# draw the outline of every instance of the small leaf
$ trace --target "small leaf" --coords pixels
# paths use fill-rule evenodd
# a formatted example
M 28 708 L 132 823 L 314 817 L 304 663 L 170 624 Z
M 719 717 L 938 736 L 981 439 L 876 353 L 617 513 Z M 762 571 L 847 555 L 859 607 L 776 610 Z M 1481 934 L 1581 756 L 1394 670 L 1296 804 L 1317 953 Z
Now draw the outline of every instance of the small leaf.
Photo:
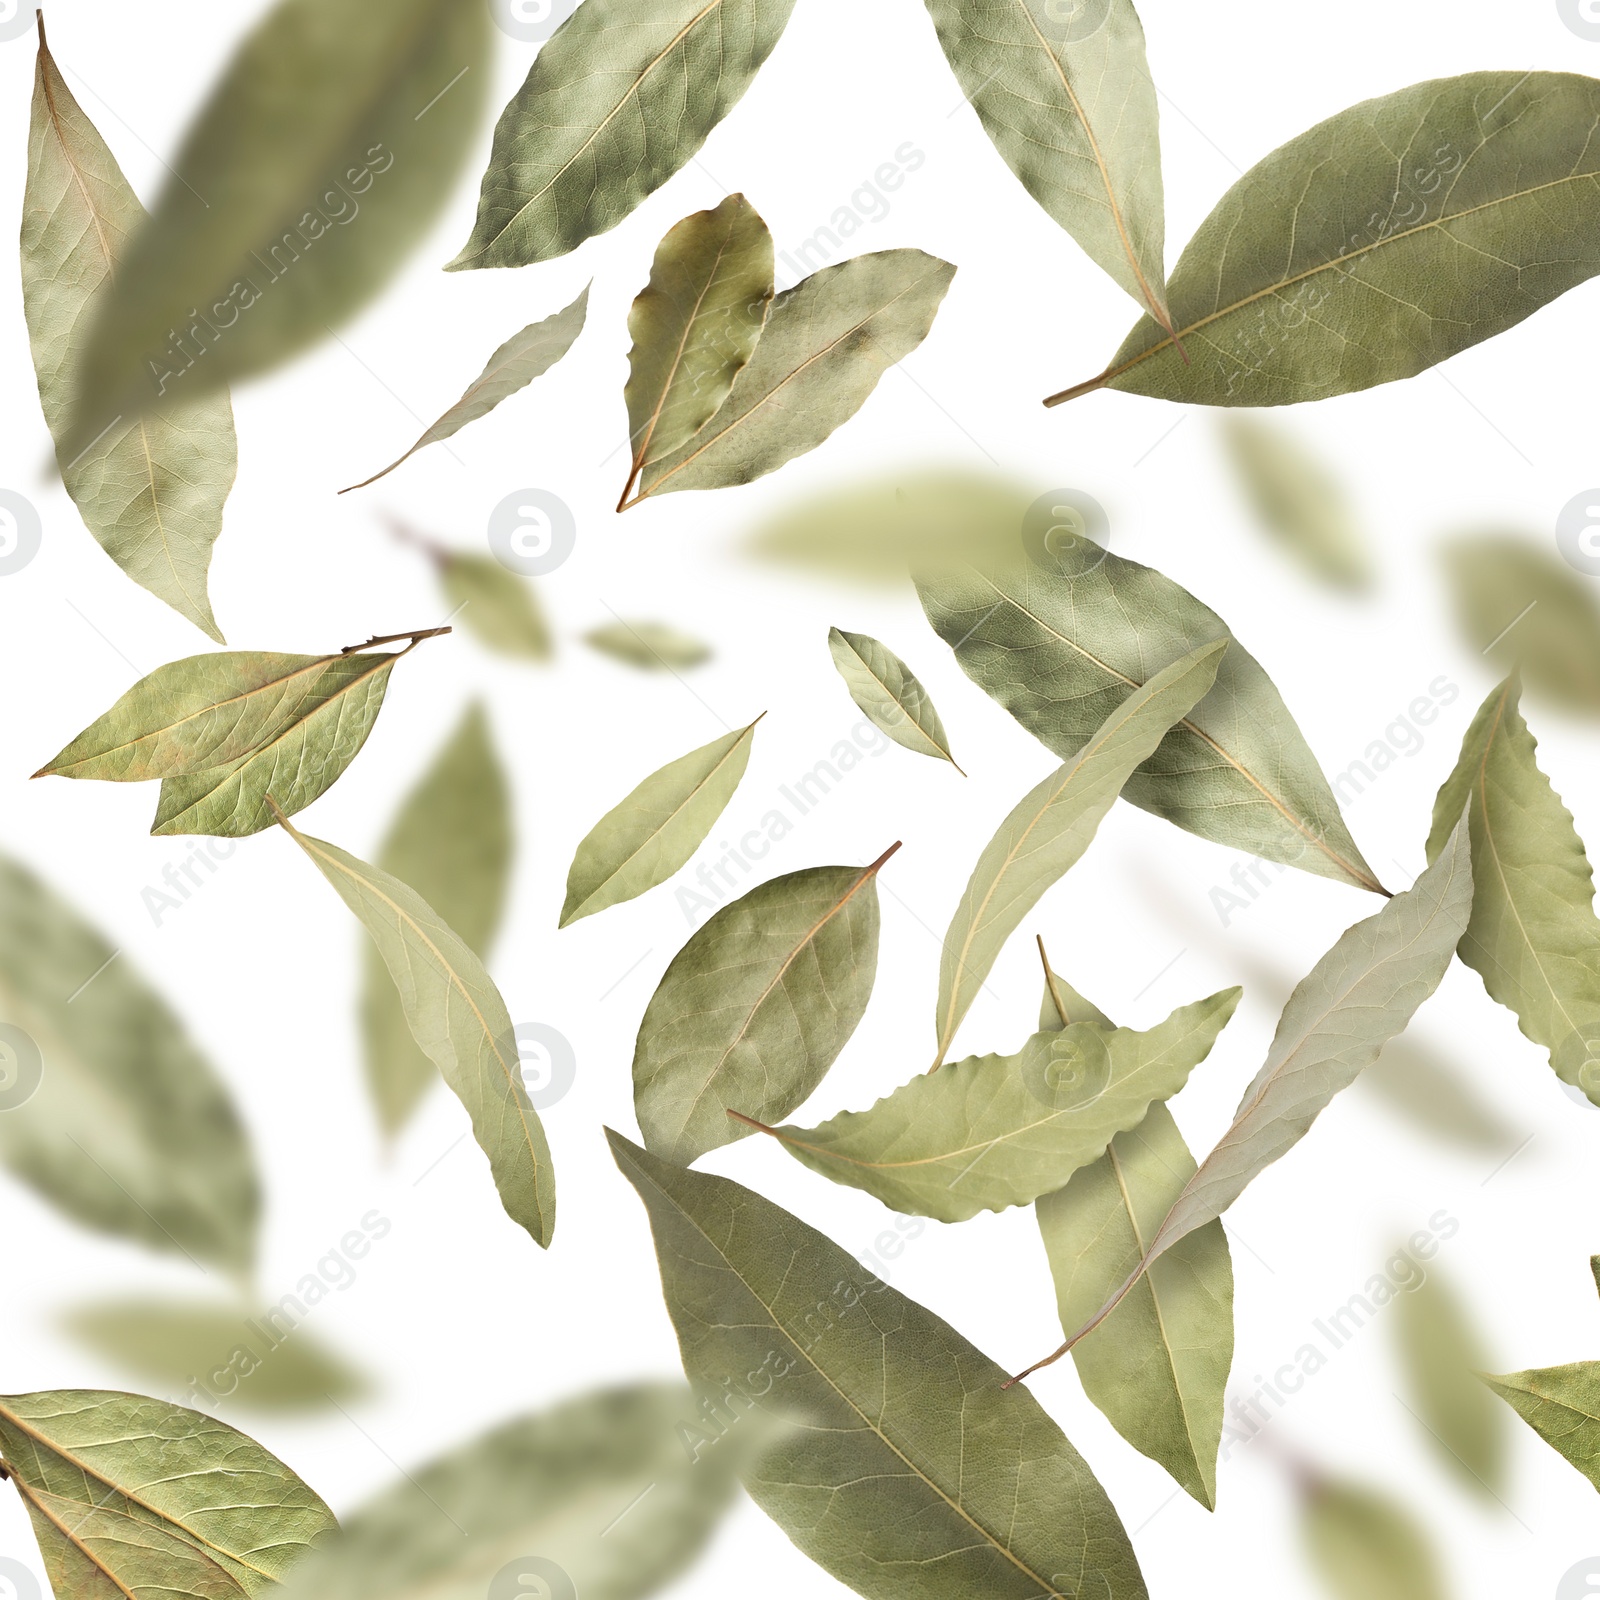
M 1143 1033 L 1086 1022 L 1033 1035 L 1017 1055 L 970 1057 L 917 1077 L 865 1112 L 845 1112 L 814 1128 L 767 1128 L 800 1162 L 836 1182 L 866 1190 L 897 1211 L 952 1222 L 1034 1201 L 1060 1188 L 1080 1168 L 1101 1158 L 1114 1135 L 1140 1124 L 1151 1106 L 1178 1093 L 1232 1015 L 1241 993 L 1236 987 L 1179 1009 L 1156 1027 Z
M 766 319 L 774 285 L 773 241 L 766 225 L 742 195 L 735 194 L 712 210 L 695 213 L 672 228 L 658 247 L 648 285 L 635 300 L 628 320 L 633 342 L 626 390 L 633 463 L 617 509 L 623 509 L 643 468 L 685 445 L 721 408 L 737 376 L 753 355 Z
M 649 621 L 619 621 L 590 630 L 584 637 L 584 642 L 594 649 L 617 660 L 645 671 L 670 671 L 695 667 L 711 659 L 712 650 L 700 641 L 666 624 Z
M 901 659 L 875 638 L 831 628 L 829 635 L 830 656 L 856 704 L 880 730 L 907 749 L 944 760 L 961 771 L 951 754 L 942 721 L 924 687 Z
M 1524 1422 L 1593 1484 L 1600 1489 L 1600 1362 L 1588 1361 L 1497 1376 L 1485 1375 L 1484 1382 L 1514 1409 Z
M 513 658 L 544 661 L 553 658 L 554 646 L 550 630 L 531 585 L 494 558 L 458 552 L 441 552 L 438 565 L 441 584 L 453 617 L 487 649 Z
M 569 871 L 560 927 L 635 897 L 666 881 L 684 865 L 704 841 L 744 776 L 758 720 L 672 761 L 647 777 L 596 824 L 579 844 Z
M 494 745 L 487 715 L 481 703 L 470 708 L 417 785 L 403 801 L 377 855 L 377 868 L 412 888 L 479 958 L 484 958 L 500 924 L 509 886 L 513 848 L 513 825 L 508 781 Z M 437 1079 L 435 1066 L 413 1037 L 400 997 L 376 945 L 368 940 L 364 952 L 364 978 L 361 1005 L 367 1084 L 384 1133 L 393 1138 Z
M 675 956 L 649 1003 L 639 1030 L 633 1064 L 636 1114 L 648 1148 L 683 1165 L 749 1132 L 727 1114 L 730 1109 L 759 1120 L 787 1115 L 808 1098 L 837 1058 L 864 1014 L 875 979 L 879 930 L 876 875 L 899 844 L 866 868 L 839 866 L 806 869 L 770 880 L 715 913 Z
M 1309 1559 L 1333 1600 L 1446 1600 L 1447 1590 L 1434 1552 L 1423 1529 L 1395 1501 L 1362 1486 L 1319 1479 L 1311 1483 L 1301 1513 L 1301 1534 Z
M 651 1220 L 667 1303 L 690 1382 L 715 1403 L 750 1407 L 797 1424 L 792 1439 L 784 1439 L 743 1475 L 751 1496 L 811 1560 L 870 1600 L 1148 1600 L 1136 1559 L 1114 1508 L 1076 1450 L 1029 1394 L 1000 1394 L 1001 1370 L 940 1318 L 872 1276 L 830 1240 L 762 1197 L 726 1179 L 675 1166 L 608 1132 L 617 1165 L 638 1191 Z
M 748 483 L 817 447 L 863 406 L 883 373 L 924 340 L 957 269 L 918 250 L 898 249 L 861 256 L 823 269 L 775 299 L 753 358 L 740 371 L 722 408 L 682 448 L 645 466 L 633 505 L 650 495 L 686 489 L 710 489 Z
M 498 120 L 472 235 L 449 269 L 522 266 L 563 256 L 591 236 L 610 230 L 691 159 L 744 92 L 782 34 L 794 0 L 586 0 L 537 53 L 533 68 Z
M 65 486 L 97 541 L 128 575 L 221 643 L 207 590 L 208 567 L 238 463 L 231 403 L 224 392 L 175 408 L 163 417 L 110 423 L 103 437 L 64 449 L 76 400 L 74 386 L 83 330 L 97 301 L 107 293 L 129 238 L 145 221 L 145 212 L 105 143 L 71 94 L 44 42 L 42 16 L 22 226 L 22 277 L 24 306 L 43 412 L 58 446 L 57 461 Z
M 586 320 L 589 286 L 566 308 L 523 329 L 496 350 L 480 375 L 463 394 L 401 457 L 352 489 L 363 488 L 389 474 L 424 447 L 455 435 L 470 423 L 481 418 L 561 361 L 581 332 Z
M 543 1247 L 549 1246 L 555 1219 L 555 1185 L 548 1143 L 524 1084 L 513 1026 L 504 1002 L 479 958 L 416 892 L 396 878 L 327 843 L 299 833 L 280 814 L 278 824 L 301 847 L 372 936 L 396 986 L 412 1034 L 470 1114 L 473 1136 L 486 1154 L 504 1210 Z

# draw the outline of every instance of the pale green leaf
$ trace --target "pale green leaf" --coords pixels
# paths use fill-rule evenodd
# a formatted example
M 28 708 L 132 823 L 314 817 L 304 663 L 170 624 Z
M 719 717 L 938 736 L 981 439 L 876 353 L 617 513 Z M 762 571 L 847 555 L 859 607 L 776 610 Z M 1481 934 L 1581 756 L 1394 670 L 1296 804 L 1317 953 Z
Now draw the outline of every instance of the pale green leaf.
M 619 621 L 596 628 L 584 635 L 584 642 L 601 653 L 626 664 L 647 671 L 671 671 L 695 667 L 711 659 L 712 650 L 701 641 L 667 624 L 645 620 Z
M 960 770 L 951 753 L 942 721 L 925 688 L 901 659 L 874 637 L 830 628 L 829 652 L 855 703 L 880 730 L 907 749 L 946 761 Z
M 1051 969 L 1041 939 L 1037 940 L 1044 969 L 1045 986 L 1041 1002 L 1039 1032 L 1058 1031 L 1076 1023 L 1089 1022 L 1113 1029 L 1116 1025 L 1096 1006 Z
M 1485 1382 L 1547 1443 L 1600 1489 L 1600 1362 L 1586 1361 L 1484 1378 Z
M 1387 1496 L 1361 1486 L 1319 1479 L 1310 1484 L 1301 1512 L 1301 1535 L 1308 1557 L 1331 1600 L 1446 1600 L 1448 1592 L 1435 1554 L 1425 1532 L 1405 1510 Z
M 440 581 L 453 618 L 489 650 L 515 658 L 544 661 L 554 656 L 554 642 L 532 585 L 494 558 L 449 551 L 441 552 L 438 563 Z

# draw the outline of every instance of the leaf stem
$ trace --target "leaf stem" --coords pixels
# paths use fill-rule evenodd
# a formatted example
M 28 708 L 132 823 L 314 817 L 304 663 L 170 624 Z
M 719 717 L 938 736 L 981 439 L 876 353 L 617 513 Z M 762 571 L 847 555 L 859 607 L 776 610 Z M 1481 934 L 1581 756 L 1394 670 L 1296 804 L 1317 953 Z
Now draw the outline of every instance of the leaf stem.
M 1075 399 L 1104 387 L 1112 376 L 1109 368 L 1099 375 L 1046 398 L 1042 404 L 1048 409 Z
M 383 636 L 375 636 L 362 643 L 346 647 L 338 653 L 343 657 L 380 645 L 404 641 L 409 641 L 408 650 L 426 639 L 449 634 L 453 632 L 452 626 L 447 625 L 427 629 L 407 631 Z
M 1036 941 L 1044 972 L 1046 987 L 1064 1030 L 1071 1025 L 1071 1019 L 1066 1006 L 1059 992 L 1055 975 L 1052 971 L 1041 935 L 1036 935 Z

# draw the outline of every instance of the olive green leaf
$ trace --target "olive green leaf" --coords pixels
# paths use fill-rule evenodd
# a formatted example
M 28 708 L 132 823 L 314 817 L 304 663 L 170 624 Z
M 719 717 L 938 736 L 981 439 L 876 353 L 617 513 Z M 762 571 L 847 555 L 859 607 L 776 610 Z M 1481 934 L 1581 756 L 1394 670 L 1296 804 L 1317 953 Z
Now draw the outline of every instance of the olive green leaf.
M 1242 413 L 1227 418 L 1223 430 L 1229 458 L 1263 528 L 1314 577 L 1337 589 L 1360 594 L 1373 588 L 1374 576 L 1370 556 L 1341 483 L 1323 462 L 1290 433 Z
M 1168 735 L 1168 731 L 1211 691 L 1230 642 L 1225 638 L 1200 646 L 1154 675 L 1110 709 L 1103 723 L 1065 764 L 1030 791 L 1011 811 L 979 857 L 945 937 L 941 961 L 936 1023 L 939 1062 L 944 1060 L 958 1027 L 980 991 L 1006 941 L 1045 892 L 1080 859 L 1126 783 Z
M 615 1159 L 647 1208 L 661 1266 L 664 1295 L 691 1383 L 715 1405 L 753 1408 L 796 1425 L 743 1476 L 749 1494 L 811 1560 L 870 1600 L 1070 1600 L 1147 1600 L 1135 1557 L 1115 1510 L 1073 1446 L 1028 1393 L 1001 1394 L 1001 1370 L 940 1318 L 879 1280 L 831 1241 L 771 1202 L 726 1179 L 675 1166 L 608 1132 Z
M 499 926 L 508 892 L 513 850 L 513 822 L 508 780 L 495 748 L 486 710 L 473 705 L 398 810 L 376 858 L 378 869 L 410 887 L 477 957 L 484 958 Z M 376 944 L 368 941 L 365 950 L 361 1012 L 367 1085 L 384 1134 L 394 1137 L 438 1077 L 433 1063 L 415 1041 L 399 994 Z
M 1235 183 L 1187 245 L 1167 285 L 1173 332 L 1148 315 L 1139 321 L 1102 375 L 1047 399 L 1052 405 L 1104 386 L 1194 404 L 1257 406 L 1302 403 L 1409 377 L 1517 323 L 1600 269 L 1600 154 L 1590 137 L 1600 106 L 1600 81 L 1570 73 L 1492 71 L 1424 82 L 1344 110 L 1274 151 Z
M 1442 553 L 1460 629 L 1476 653 L 1500 663 L 1506 670 L 1517 669 L 1535 694 L 1567 710 L 1589 716 L 1600 714 L 1600 599 L 1592 582 L 1527 540 L 1513 535 L 1488 534 L 1453 540 Z
M 599 652 L 631 666 L 648 671 L 670 671 L 695 667 L 711 659 L 712 651 L 707 645 L 667 624 L 645 620 L 619 621 L 596 628 L 584 635 L 584 642 Z
M 1146 1033 L 1086 1021 L 1034 1034 L 1016 1055 L 972 1057 L 918 1076 L 865 1112 L 844 1112 L 815 1128 L 767 1128 L 798 1161 L 836 1182 L 866 1190 L 897 1211 L 953 1222 L 1031 1202 L 1062 1187 L 1076 1170 L 1101 1158 L 1115 1134 L 1139 1125 L 1152 1104 L 1172 1097 L 1207 1055 L 1242 994 L 1236 987 L 1179 1009 Z
M 555 258 L 613 227 L 687 163 L 744 92 L 784 31 L 794 0 L 586 0 L 540 50 L 528 77 L 499 118 L 472 236 L 448 268 L 515 267 Z
M 1000 154 L 1030 193 L 1112 279 L 1163 325 L 1169 326 L 1165 297 L 1164 224 L 1157 100 L 1146 57 L 1144 32 L 1131 0 L 1064 6 L 1057 0 L 926 0 L 941 43 L 961 87 Z
M 898 656 L 873 637 L 829 628 L 829 647 L 833 662 L 855 702 L 876 727 L 905 748 L 949 762 L 958 772 L 962 770 L 953 758 L 942 721 L 923 685 Z
M 278 0 L 245 39 L 190 129 L 149 221 L 133 235 L 89 334 L 74 386 L 81 401 L 66 447 L 70 456 L 115 418 L 189 401 L 245 375 L 261 372 L 325 337 L 381 291 L 425 236 L 449 195 L 477 128 L 488 85 L 493 30 L 487 7 L 448 0 L 395 0 L 377 12 L 361 0 Z
M 566 896 L 560 918 L 560 927 L 638 896 L 667 880 L 691 858 L 731 799 L 745 773 L 758 719 L 673 761 L 649 775 L 595 825 L 578 845 L 568 874 Z
M 565 308 L 515 334 L 494 352 L 484 369 L 463 394 L 402 456 L 369 478 L 340 493 L 366 487 L 384 477 L 426 446 L 453 436 L 463 428 L 494 410 L 499 404 L 541 376 L 563 358 L 584 328 L 589 292 L 588 286 Z
M 632 454 L 631 470 L 617 508 L 623 510 L 644 467 L 685 445 L 721 408 L 738 374 L 751 359 L 763 329 L 774 290 L 774 245 L 764 221 L 743 196 L 735 193 L 712 210 L 697 212 L 672 228 L 659 245 L 648 284 L 635 300 L 628 320 L 632 343 L 629 380 L 625 389 Z
M 740 371 L 721 409 L 682 447 L 645 465 L 633 505 L 654 494 L 689 489 L 708 489 L 748 483 L 817 447 L 863 406 L 883 373 L 924 340 L 956 270 L 948 263 L 912 248 L 867 254 L 823 269 L 775 298 L 754 355 Z
M 1257 1176 L 1296 1145 L 1337 1093 L 1355 1080 L 1441 983 L 1471 913 L 1472 876 L 1464 815 L 1439 855 L 1409 890 L 1392 897 L 1381 911 L 1346 930 L 1289 997 L 1263 1067 L 1246 1090 L 1230 1128 L 1185 1185 L 1127 1278 L 1096 1314 L 1051 1355 L 1018 1377 L 1059 1359 L 1107 1318 L 1159 1258 L 1184 1238 L 1219 1218 Z
M 281 1592 L 281 1600 L 451 1600 L 547 1595 L 553 1600 L 642 1600 L 691 1565 L 734 1500 L 739 1477 L 772 1434 L 752 1423 L 729 1431 L 725 1441 L 706 1431 L 693 1395 L 683 1384 L 643 1382 L 585 1393 L 541 1413 L 507 1422 L 419 1468 L 357 1510 L 315 1555 L 301 1565 Z
M 78 1389 L 0 1396 L 0 1455 L 29 1508 L 50 1579 L 60 1597 L 128 1593 L 99 1580 L 123 1560 L 145 1562 L 145 1572 L 159 1573 L 175 1542 L 204 1558 L 237 1587 L 231 1591 L 210 1576 L 202 1589 L 174 1585 L 171 1593 L 221 1600 L 239 1590 L 254 1598 L 268 1592 L 337 1526 L 329 1508 L 297 1475 L 253 1440 L 207 1415 L 162 1401 L 126 1393 Z M 86 1548 L 73 1542 L 74 1523 L 96 1509 L 148 1530 L 147 1556 L 138 1554 L 133 1531 L 122 1523 L 120 1536 L 108 1521 Z M 104 1543 L 129 1545 L 103 1566 L 95 1549 Z M 209 1570 L 191 1562 L 186 1574 Z M 144 1594 L 164 1594 L 159 1582 Z
M 1433 1549 L 1425 1533 L 1412 1516 L 1388 1496 L 1360 1485 L 1314 1478 L 1308 1486 L 1301 1510 L 1301 1536 L 1308 1558 L 1333 1600 L 1447 1600 L 1448 1592 Z
M 438 564 L 439 579 L 454 618 L 487 649 L 514 658 L 545 661 L 554 655 L 554 642 L 532 586 L 496 559 L 460 552 L 442 552 Z
M 1471 919 L 1460 946 L 1461 959 L 1479 973 L 1490 996 L 1515 1013 L 1522 1033 L 1548 1051 L 1555 1074 L 1600 1105 L 1600 921 L 1593 912 L 1593 873 L 1573 820 L 1536 762 L 1537 745 L 1518 709 L 1518 686 L 1513 678 L 1490 693 L 1464 738 L 1460 761 L 1439 792 L 1428 849 L 1430 859 L 1441 852 L 1449 829 L 1448 814 L 1468 806 L 1475 887 Z
M 1435 1263 L 1422 1284 L 1398 1296 L 1392 1327 L 1400 1360 L 1420 1424 L 1442 1460 L 1472 1489 L 1498 1499 L 1507 1473 L 1507 1441 L 1501 1412 L 1475 1376 L 1488 1365 L 1477 1329 L 1465 1304 Z
M 502 998 L 478 956 L 415 891 L 396 878 L 327 843 L 299 833 L 281 814 L 277 822 L 312 860 L 372 936 L 394 982 L 413 1036 L 469 1112 L 474 1137 L 487 1157 L 504 1210 L 543 1247 L 549 1246 L 555 1219 L 555 1178 L 545 1133 L 524 1084 L 513 1026 Z
M 370 1391 L 368 1379 L 320 1343 L 310 1331 L 296 1326 L 290 1339 L 280 1325 L 223 1304 L 126 1297 L 75 1306 L 59 1319 L 63 1330 L 95 1352 L 146 1381 L 179 1394 L 198 1381 L 225 1405 L 261 1413 L 302 1413 L 361 1398 Z
M 101 438 L 61 449 L 70 428 L 81 334 L 91 307 L 111 282 L 128 239 L 146 215 L 103 139 L 71 94 L 44 42 L 42 15 L 22 225 L 22 275 L 24 306 L 43 413 L 58 446 L 57 459 L 63 482 L 96 540 L 129 576 L 222 643 L 207 592 L 207 572 L 238 462 L 231 405 L 224 392 L 175 408 L 167 416 L 110 424 Z
M 916 575 L 924 610 L 970 677 L 1063 761 L 1074 757 L 1117 704 L 1166 665 L 1212 640 L 1229 639 L 1213 691 L 1175 728 L 1125 786 L 1125 799 L 1207 839 L 1349 884 L 1384 892 L 1345 827 L 1331 788 L 1271 679 L 1214 612 L 1163 574 L 1084 542 L 1092 557 L 1082 570 L 1065 573 L 1025 559 L 996 558 L 983 567 L 948 565 Z M 1029 507 L 1019 504 L 1008 532 L 1030 525 Z
M 92 1228 L 225 1269 L 243 1279 L 253 1266 L 261 1201 L 258 1179 L 247 1136 L 226 1089 L 167 1004 L 137 975 L 126 957 L 22 865 L 0 856 L 0 1107 L 0 1160 L 23 1181 L 76 1220 Z

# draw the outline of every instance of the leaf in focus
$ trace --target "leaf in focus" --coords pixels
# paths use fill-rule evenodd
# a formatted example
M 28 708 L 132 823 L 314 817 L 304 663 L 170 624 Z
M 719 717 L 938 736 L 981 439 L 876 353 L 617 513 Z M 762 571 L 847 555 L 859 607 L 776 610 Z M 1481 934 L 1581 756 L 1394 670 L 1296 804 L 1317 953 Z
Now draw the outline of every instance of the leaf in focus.
M 1424 82 L 1344 110 L 1269 154 L 1234 184 L 1187 245 L 1167 285 L 1174 335 L 1149 315 L 1137 323 L 1103 374 L 1047 400 L 1049 405 L 1104 386 L 1192 404 L 1261 406 L 1304 403 L 1411 376 L 1511 327 L 1600 269 L 1600 153 L 1590 137 L 1600 110 L 1600 81 L 1572 73 L 1490 71 Z
M 1434 1550 L 1425 1532 L 1405 1510 L 1386 1495 L 1359 1485 L 1318 1479 L 1309 1486 L 1301 1512 L 1301 1537 L 1309 1560 L 1331 1600 L 1447 1600 L 1447 1591 Z
M 498 120 L 472 235 L 448 269 L 524 266 L 565 255 L 591 236 L 609 231 L 687 163 L 742 95 L 784 31 L 794 0 L 586 0 L 539 50 L 532 69 Z
M 1109 1029 L 1116 1026 L 1102 1011 L 1051 969 L 1041 939 L 1038 943 L 1046 974 L 1039 1021 L 1039 1032 L 1059 1031 L 1076 1023 L 1089 1022 Z
M 961 772 L 950 751 L 948 738 L 938 713 L 923 685 L 898 656 L 873 637 L 829 628 L 829 647 L 832 660 L 855 702 L 877 728 L 906 749 L 947 761 Z
M 1065 764 L 1035 787 L 1012 809 L 980 856 L 947 931 L 942 950 L 936 1020 L 939 1062 L 944 1059 L 960 1024 L 985 983 L 1004 945 L 1044 893 L 1082 857 L 1124 786 L 1179 722 L 1211 691 L 1230 645 L 1224 638 L 1200 646 L 1149 678 L 1109 710 L 1103 723 Z
M 761 1123 L 788 1115 L 808 1098 L 834 1063 L 865 1012 L 876 973 L 879 932 L 877 874 L 899 845 L 865 868 L 838 866 L 805 869 L 763 883 L 715 913 L 675 955 L 646 1009 L 637 1038 L 633 1064 L 635 1110 L 647 1148 L 683 1165 L 752 1131 L 728 1115 L 730 1109 Z
M 1555 1074 L 1600 1105 L 1600 921 L 1593 910 L 1593 874 L 1574 821 L 1536 762 L 1537 745 L 1518 709 L 1518 688 L 1513 678 L 1492 691 L 1464 737 L 1460 761 L 1438 793 L 1428 851 L 1431 860 L 1443 848 L 1450 811 L 1468 807 L 1475 886 L 1471 920 L 1459 947 L 1462 960 L 1479 973 L 1490 996 L 1515 1014 L 1523 1034 L 1547 1050 Z
M 1240 851 L 1374 891 L 1381 888 L 1346 828 L 1332 790 L 1273 683 L 1217 614 L 1163 574 L 1084 542 L 1088 557 L 1079 571 L 1015 556 L 1019 529 L 1025 541 L 1035 519 L 1033 509 L 1021 503 L 985 566 L 944 566 L 916 574 L 919 593 L 929 620 L 971 678 L 1062 760 L 1074 757 L 1115 706 L 1162 667 L 1216 639 L 1230 640 L 1213 690 L 1127 782 L 1124 798 L 1192 832 Z
M 621 662 L 645 671 L 670 671 L 695 667 L 711 659 L 713 652 L 707 645 L 667 624 L 650 621 L 619 621 L 595 628 L 584 636 L 584 642 L 599 652 Z
M 918 1076 L 864 1112 L 844 1112 L 817 1127 L 769 1129 L 796 1160 L 836 1182 L 865 1190 L 896 1211 L 953 1222 L 1031 1202 L 1062 1187 L 1076 1170 L 1100 1159 L 1115 1135 L 1140 1124 L 1151 1106 L 1178 1093 L 1232 1015 L 1242 992 L 1235 987 L 1174 1011 L 1162 1024 L 1143 1032 L 1086 1022 L 1034 1034 L 1016 1055 L 971 1057 Z
M 1600 1362 L 1586 1361 L 1484 1378 L 1485 1382 L 1548 1444 L 1600 1489 Z
M 143 224 L 145 213 L 114 157 L 71 93 L 44 43 L 42 17 L 22 221 L 21 263 L 24 306 L 42 408 L 54 440 L 63 482 L 95 540 L 130 577 L 221 643 L 207 590 L 209 563 L 238 465 L 232 407 L 226 394 L 214 394 L 159 417 L 109 423 L 103 437 L 62 448 L 71 427 L 76 363 L 81 354 L 81 331 L 96 300 L 108 291 L 129 236 Z
M 680 448 L 721 408 L 737 376 L 755 352 L 774 292 L 773 242 L 764 221 L 743 196 L 735 193 L 713 209 L 688 216 L 667 233 L 656 252 L 649 282 L 633 303 L 628 326 L 633 339 L 626 392 L 633 465 L 618 508 L 622 510 L 643 468 Z
M 1028 1393 L 1002 1394 L 1000 1369 L 940 1318 L 871 1275 L 835 1244 L 773 1203 L 729 1180 L 675 1166 L 608 1132 L 615 1158 L 646 1206 L 686 1372 L 698 1392 L 726 1406 L 745 1404 L 796 1425 L 743 1476 L 752 1498 L 811 1560 L 870 1600 L 1069 1600 L 1147 1600 L 1136 1559 L 1114 1508 L 1071 1443 Z
M 247 1134 L 225 1086 L 166 1002 L 147 986 L 124 955 L 25 867 L 0 856 L 0 1108 L 0 1159 L 18 1178 L 74 1219 L 91 1228 L 245 1276 L 254 1264 L 261 1203 L 259 1183 Z
M 372 936 L 400 996 L 401 1006 L 415 1039 L 467 1110 L 475 1139 L 487 1158 L 505 1212 L 542 1247 L 549 1247 L 555 1221 L 555 1183 L 548 1143 L 525 1086 L 513 1026 L 501 995 L 477 955 L 414 890 L 396 878 L 323 841 L 301 834 L 280 816 L 279 823 L 309 857 Z
M 569 871 L 560 927 L 640 895 L 670 878 L 692 857 L 726 807 L 744 776 L 758 720 L 694 750 L 653 772 L 601 818 L 578 845 Z
M 35 1496 L 52 1496 L 51 1511 L 64 1501 L 83 1519 L 98 1510 L 109 1520 L 96 1529 L 96 1540 L 131 1545 L 131 1529 L 117 1534 L 109 1518 L 127 1518 L 148 1531 L 147 1557 L 127 1550 L 122 1557 L 157 1564 L 170 1560 L 170 1540 L 188 1546 L 252 1598 L 266 1594 L 337 1526 L 329 1508 L 295 1473 L 250 1438 L 205 1414 L 144 1396 L 80 1388 L 0 1397 L 0 1451 L 30 1507 L 48 1573 L 59 1597 L 116 1595 L 93 1578 L 94 1558 L 71 1542 L 70 1529 L 33 1509 Z M 190 1562 L 189 1573 L 206 1572 L 207 1586 L 191 1592 L 200 1600 L 228 1600 L 229 1591 L 198 1563 Z
M 1113 280 L 1159 321 L 1166 323 L 1163 198 L 1157 97 L 1146 56 L 1144 32 L 1132 0 L 1061 6 L 1058 0 L 926 0 L 943 49 L 966 96 L 1000 154 L 1032 196 Z
M 377 854 L 377 868 L 411 888 L 477 957 L 484 958 L 500 924 L 509 889 L 514 832 L 508 780 L 496 750 L 485 707 L 473 704 L 399 809 Z M 384 1134 L 397 1135 L 436 1080 L 436 1068 L 414 1039 L 399 992 L 375 943 L 366 941 L 361 1012 L 367 1085 Z
M 708 423 L 677 450 L 644 467 L 634 504 L 652 495 L 686 489 L 710 489 L 750 483 L 817 447 L 864 405 L 884 372 L 916 348 L 926 336 L 957 269 L 945 262 L 915 249 L 895 249 L 860 256 L 820 270 L 775 298 L 754 355 L 738 374 L 726 401 Z
M 561 361 L 581 332 L 585 322 L 589 292 L 589 285 L 565 308 L 515 334 L 494 352 L 482 372 L 461 396 L 400 458 L 351 489 L 363 488 L 385 477 L 424 447 L 453 436 L 470 423 L 481 418 Z
M 545 661 L 554 656 L 554 641 L 532 585 L 494 558 L 459 552 L 441 551 L 438 564 L 440 582 L 452 617 L 489 650 L 512 658 Z
M 446 0 L 393 0 L 377 12 L 360 0 L 278 0 L 240 46 L 189 130 L 150 218 L 128 241 L 114 288 L 98 308 L 74 382 L 81 403 L 67 445 L 70 455 L 118 414 L 132 415 L 191 401 L 238 378 L 265 371 L 327 336 L 380 293 L 422 240 L 448 198 L 477 130 L 489 80 L 493 31 L 487 7 Z
M 1334 588 L 1352 593 L 1367 593 L 1375 584 L 1370 555 L 1341 482 L 1293 435 L 1273 425 L 1242 414 L 1227 417 L 1223 431 L 1231 463 L 1261 525 L 1309 574 Z

